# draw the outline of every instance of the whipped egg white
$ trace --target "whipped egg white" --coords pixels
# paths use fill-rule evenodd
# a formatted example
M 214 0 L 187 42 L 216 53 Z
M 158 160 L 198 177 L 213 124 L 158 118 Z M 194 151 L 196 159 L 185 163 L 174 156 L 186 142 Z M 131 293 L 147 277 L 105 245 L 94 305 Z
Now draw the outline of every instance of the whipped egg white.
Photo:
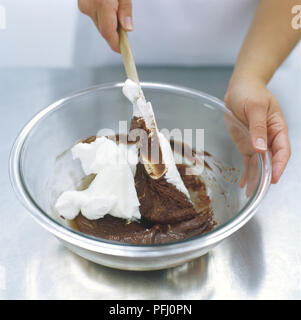
M 129 145 L 119 144 L 105 137 L 99 137 L 93 142 L 89 143 L 78 143 L 71 149 L 73 159 L 79 159 L 83 170 L 86 175 L 93 174 L 97 174 L 87 189 L 80 191 L 73 190 L 63 192 L 55 204 L 55 208 L 60 215 L 68 219 L 74 219 L 80 212 L 88 219 L 92 220 L 102 218 L 108 213 L 112 216 L 129 220 L 140 219 L 139 205 L 140 205 L 136 192 L 134 178 L 137 162 L 138 164 L 138 151 L 135 145 Z
M 130 220 L 136 220 L 141 218 L 139 208 L 140 204 L 135 187 L 134 177 L 138 160 L 138 150 L 136 145 L 118 144 L 114 141 L 103 136 L 90 143 L 78 143 L 71 149 L 73 160 L 79 159 L 83 170 L 86 175 L 95 174 L 96 176 L 87 189 L 81 191 L 71 190 L 63 192 L 56 202 L 55 208 L 60 215 L 67 219 L 74 219 L 80 212 L 88 219 L 92 220 L 102 218 L 107 214 L 109 214 L 115 217 Z M 139 85 L 128 78 L 124 84 L 123 91 L 124 95 L 130 100 L 133 105 L 133 116 L 144 118 L 147 128 L 153 130 L 154 117 L 153 110 L 150 102 L 147 102 Z M 163 134 L 158 132 L 163 159 L 166 166 L 167 170 L 164 176 L 166 180 L 184 194 L 190 199 L 189 193 L 183 182 L 177 169 L 171 148 L 169 142 Z

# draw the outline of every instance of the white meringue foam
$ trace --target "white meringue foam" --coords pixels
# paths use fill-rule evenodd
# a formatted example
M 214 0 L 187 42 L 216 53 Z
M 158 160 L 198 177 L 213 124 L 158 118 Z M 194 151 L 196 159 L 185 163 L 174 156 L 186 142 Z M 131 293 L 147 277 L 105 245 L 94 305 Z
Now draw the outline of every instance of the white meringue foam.
M 134 178 L 137 162 L 138 164 L 138 152 L 135 145 L 127 146 L 123 144 L 117 144 L 113 141 L 105 137 L 101 137 L 90 143 L 79 143 L 72 148 L 73 159 L 79 159 L 86 175 L 93 174 L 97 175 L 86 190 L 80 191 L 75 190 L 63 192 L 55 204 L 55 208 L 60 215 L 68 219 L 74 219 L 80 212 L 87 218 L 91 220 L 102 218 L 108 213 L 115 217 L 131 220 L 140 219 L 139 205 L 140 205 L 136 192 Z

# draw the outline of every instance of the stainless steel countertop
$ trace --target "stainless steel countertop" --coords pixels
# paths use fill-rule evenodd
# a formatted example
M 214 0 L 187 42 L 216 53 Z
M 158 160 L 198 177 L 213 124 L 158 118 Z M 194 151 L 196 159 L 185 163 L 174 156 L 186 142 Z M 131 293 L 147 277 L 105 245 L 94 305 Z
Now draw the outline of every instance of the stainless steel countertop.
M 166 270 L 147 272 L 134 272 L 115 270 L 89 262 L 77 256 L 64 247 L 51 235 L 36 223 L 19 203 L 11 188 L 8 175 L 8 159 L 11 146 L 18 132 L 33 115 L 51 103 L 75 91 L 100 83 L 125 80 L 122 68 L 113 68 L 71 70 L 53 69 L 1 69 L 0 74 L 0 132 L 1 136 L 0 157 L 0 210 L 1 214 L 0 233 L 0 299 L 301 299 L 301 216 L 300 207 L 301 185 L 301 74 L 300 70 L 280 69 L 270 83 L 270 87 L 282 105 L 289 126 L 292 146 L 292 155 L 287 170 L 277 185 L 272 187 L 257 213 L 245 226 L 215 248 L 210 253 L 184 265 Z M 231 68 L 139 68 L 140 78 L 146 81 L 167 82 L 199 89 L 222 99 L 231 73 Z

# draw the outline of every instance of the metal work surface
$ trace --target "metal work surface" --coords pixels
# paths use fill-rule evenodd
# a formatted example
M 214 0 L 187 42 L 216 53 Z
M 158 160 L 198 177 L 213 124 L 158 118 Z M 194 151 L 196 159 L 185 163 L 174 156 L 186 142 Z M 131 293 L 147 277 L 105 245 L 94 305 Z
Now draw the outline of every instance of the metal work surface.
M 301 87 L 300 70 L 280 69 L 269 84 L 282 106 L 289 125 L 292 148 L 292 156 L 286 171 L 278 184 L 271 187 L 266 198 L 255 215 L 245 226 L 204 256 L 178 267 L 165 270 L 144 272 L 135 272 L 115 270 L 87 261 L 71 252 L 62 245 L 50 234 L 35 222 L 17 200 L 10 185 L 8 174 L 8 158 L 13 141 L 26 122 L 40 110 L 55 101 L 74 92 L 99 83 L 124 81 L 124 72 L 121 67 L 96 69 L 3 69 L 0 73 L 0 132 L 1 136 L 0 157 L 0 210 L 1 214 L 0 233 L 0 299 L 301 299 L 301 220 L 300 207 L 301 173 L 300 167 L 301 159 Z M 172 83 L 198 89 L 223 99 L 232 68 L 150 68 L 139 68 L 140 80 Z

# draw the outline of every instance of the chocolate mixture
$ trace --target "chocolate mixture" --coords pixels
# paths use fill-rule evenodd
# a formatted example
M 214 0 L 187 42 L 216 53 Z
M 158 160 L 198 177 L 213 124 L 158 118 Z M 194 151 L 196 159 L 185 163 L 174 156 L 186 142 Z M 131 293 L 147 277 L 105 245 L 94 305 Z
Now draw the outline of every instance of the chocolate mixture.
M 135 184 L 137 193 L 140 203 L 141 220 L 136 222 L 129 222 L 126 220 L 114 217 L 108 214 L 103 218 L 96 220 L 90 220 L 79 214 L 72 222 L 72 226 L 82 232 L 97 237 L 113 241 L 135 244 L 162 244 L 186 239 L 211 230 L 215 224 L 209 198 L 206 191 L 206 186 L 201 180 L 199 176 L 189 175 L 185 175 L 185 170 L 188 166 L 181 164 L 176 165 L 186 187 L 189 191 L 192 202 L 181 192 L 173 185 L 169 184 L 163 176 L 157 180 L 152 179 L 147 173 L 142 163 L 138 163 L 135 178 Z M 81 142 L 90 143 L 96 139 L 96 137 L 91 137 Z M 118 142 L 119 138 L 117 135 L 116 139 Z

